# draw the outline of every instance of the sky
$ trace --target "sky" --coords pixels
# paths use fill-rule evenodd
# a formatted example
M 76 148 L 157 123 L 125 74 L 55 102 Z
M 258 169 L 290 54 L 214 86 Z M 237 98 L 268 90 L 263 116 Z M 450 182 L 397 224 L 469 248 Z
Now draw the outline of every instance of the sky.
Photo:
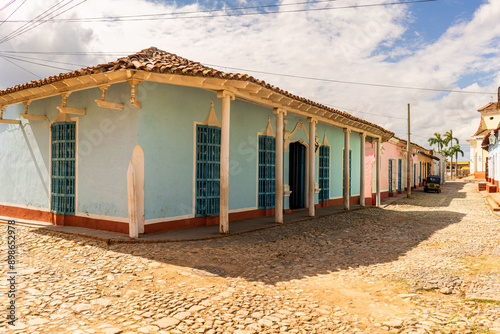
M 241 0 L 221 1 L 73 0 L 5 0 L 0 5 L 0 89 L 61 73 L 114 60 L 152 46 L 225 71 L 247 73 L 295 94 L 338 109 L 379 125 L 406 139 L 406 124 L 407 103 L 411 106 L 411 141 L 428 148 L 427 139 L 436 132 L 442 134 L 452 129 L 466 155 L 460 161 L 469 161 L 469 145 L 466 140 L 477 130 L 480 119 L 477 109 L 496 99 L 500 80 L 500 24 L 496 24 L 500 15 L 500 0 L 442 0 L 408 3 L 404 0 L 313 0 L 255 1 Z M 31 25 L 25 22 L 44 13 L 51 19 Z M 115 17 L 110 20 L 88 20 Z M 294 78 L 282 74 L 304 77 Z M 235 10 L 244 7 L 260 7 Z

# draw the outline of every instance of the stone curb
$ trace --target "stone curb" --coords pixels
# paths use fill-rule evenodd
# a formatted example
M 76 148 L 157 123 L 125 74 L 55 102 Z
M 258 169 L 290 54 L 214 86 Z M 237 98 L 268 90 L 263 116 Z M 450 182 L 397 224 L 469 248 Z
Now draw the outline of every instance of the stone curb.
M 167 243 L 199 241 L 216 239 L 230 237 L 246 233 L 284 226 L 295 223 L 312 220 L 314 219 L 352 212 L 366 209 L 367 207 L 359 207 L 351 210 L 335 212 L 334 213 L 311 217 L 303 218 L 279 224 L 275 223 L 267 226 L 226 234 L 195 238 L 188 238 L 171 240 L 161 239 L 157 240 L 137 239 L 124 240 L 108 238 L 102 238 L 90 235 L 67 231 L 55 230 L 50 229 L 43 226 L 34 226 L 31 224 L 16 220 L 16 225 L 30 228 L 46 230 L 52 232 L 72 235 L 105 242 L 109 245 L 118 244 L 144 244 Z M 0 224 L 8 225 L 7 220 L 0 218 Z M 380 209 L 375 207 L 368 207 L 378 209 Z

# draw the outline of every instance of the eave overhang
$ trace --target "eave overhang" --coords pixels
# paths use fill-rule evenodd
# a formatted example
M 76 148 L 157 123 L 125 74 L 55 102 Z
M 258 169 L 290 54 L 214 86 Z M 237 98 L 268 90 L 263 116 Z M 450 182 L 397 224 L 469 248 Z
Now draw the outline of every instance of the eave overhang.
M 88 74 L 61 79 L 61 80 L 0 95 L 0 108 L 20 103 L 31 102 L 36 100 L 97 87 L 104 85 L 111 85 L 124 82 L 131 82 L 129 80 L 146 81 L 198 88 L 213 91 L 227 90 L 234 94 L 238 99 L 269 108 L 283 108 L 287 113 L 307 118 L 311 117 L 322 123 L 340 128 L 345 128 L 357 133 L 364 133 L 372 139 L 380 138 L 383 143 L 394 136 L 393 132 L 384 129 L 376 125 L 342 112 L 318 104 L 312 101 L 308 102 L 288 96 L 277 91 L 260 85 L 256 83 L 234 79 L 230 79 L 165 73 L 150 72 L 142 70 L 122 69 L 100 73 Z

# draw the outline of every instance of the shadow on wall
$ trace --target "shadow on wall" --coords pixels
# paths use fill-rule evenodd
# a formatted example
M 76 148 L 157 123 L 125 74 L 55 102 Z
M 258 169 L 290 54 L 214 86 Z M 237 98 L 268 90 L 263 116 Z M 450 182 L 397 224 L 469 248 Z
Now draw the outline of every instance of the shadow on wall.
M 109 246 L 105 243 L 62 234 L 56 235 L 71 240 L 83 241 L 87 244 L 120 253 L 138 256 L 172 265 L 183 267 L 187 270 L 201 266 L 211 266 L 223 269 L 228 277 L 240 277 L 248 281 L 254 281 L 271 284 L 325 274 L 345 269 L 390 262 L 396 260 L 438 231 L 454 223 L 459 223 L 465 214 L 444 210 L 436 211 L 394 211 L 369 208 L 363 210 L 355 211 L 239 235 L 226 238 L 188 242 L 152 244 L 119 244 Z M 451 198 L 461 198 L 460 187 L 452 187 L 448 191 Z M 49 234 L 54 232 L 38 230 L 34 233 Z M 433 215 L 434 219 L 424 218 L 423 213 Z

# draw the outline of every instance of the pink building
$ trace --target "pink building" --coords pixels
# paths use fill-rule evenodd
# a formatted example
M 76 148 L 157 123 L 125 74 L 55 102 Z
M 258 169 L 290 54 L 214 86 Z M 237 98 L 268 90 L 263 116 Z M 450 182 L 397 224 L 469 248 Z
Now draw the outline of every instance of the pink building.
M 381 199 L 393 196 L 406 191 L 406 184 L 407 160 L 406 155 L 407 145 L 407 141 L 396 137 L 394 137 L 383 143 L 381 149 L 381 164 L 380 187 L 380 195 Z M 376 143 L 366 143 L 365 152 L 365 176 L 366 178 L 364 196 L 366 205 L 375 205 L 376 201 Z M 411 183 L 412 189 L 420 187 L 418 180 L 413 177 L 414 174 L 419 175 L 419 169 L 418 152 L 425 149 L 418 145 L 411 143 L 412 161 L 413 162 Z

